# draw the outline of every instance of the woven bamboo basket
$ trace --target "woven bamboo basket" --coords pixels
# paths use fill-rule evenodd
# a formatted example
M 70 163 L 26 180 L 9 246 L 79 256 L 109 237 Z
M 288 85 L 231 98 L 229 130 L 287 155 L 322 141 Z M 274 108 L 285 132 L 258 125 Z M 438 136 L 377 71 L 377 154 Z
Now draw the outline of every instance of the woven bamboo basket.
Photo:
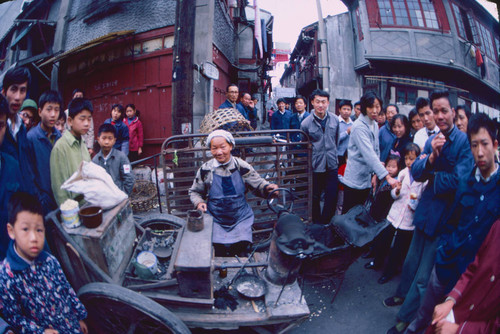
M 134 185 L 133 190 L 130 196 L 130 200 L 133 212 L 135 213 L 148 211 L 153 208 L 157 201 L 157 194 L 156 187 L 154 183 L 150 181 L 140 180 L 136 180 Z
M 208 134 L 217 129 L 222 129 L 234 133 L 240 131 L 253 131 L 254 129 L 250 126 L 250 122 L 236 109 L 232 108 L 228 108 L 222 109 L 215 110 L 207 114 L 202 121 L 200 127 L 200 132 Z

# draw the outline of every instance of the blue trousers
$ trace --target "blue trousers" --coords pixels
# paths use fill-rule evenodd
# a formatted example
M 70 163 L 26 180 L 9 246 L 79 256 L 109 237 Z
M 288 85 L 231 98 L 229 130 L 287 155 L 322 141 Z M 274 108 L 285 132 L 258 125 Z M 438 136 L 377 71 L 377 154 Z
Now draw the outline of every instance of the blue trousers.
M 335 213 L 337 203 L 338 181 L 338 168 L 333 170 L 328 170 L 325 172 L 313 172 L 313 195 L 312 218 L 314 223 L 328 224 Z M 321 202 L 321 195 L 324 191 L 324 202 L 323 209 L 321 212 L 320 200 Z
M 415 229 L 408 253 L 403 266 L 403 270 L 400 283 L 397 290 L 396 296 L 406 299 L 403 304 L 396 317 L 401 321 L 409 323 L 415 318 L 416 314 L 426 290 L 429 279 L 435 260 L 435 256 L 438 238 L 428 236 L 419 229 Z
M 442 303 L 450 289 L 440 282 L 437 276 L 434 268 L 431 273 L 425 295 L 418 310 L 416 317 L 411 323 L 406 330 L 405 334 L 413 334 L 417 333 L 422 334 L 426 331 L 427 327 L 431 324 L 434 308 L 436 305 Z

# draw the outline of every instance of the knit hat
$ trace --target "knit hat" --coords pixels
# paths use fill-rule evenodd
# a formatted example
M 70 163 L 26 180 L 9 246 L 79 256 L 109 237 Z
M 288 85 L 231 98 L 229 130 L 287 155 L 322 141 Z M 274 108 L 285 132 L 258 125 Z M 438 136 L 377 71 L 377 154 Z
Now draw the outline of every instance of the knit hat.
M 31 99 L 25 99 L 25 100 L 22 105 L 21 110 L 22 112 L 22 110 L 30 108 L 35 110 L 35 112 L 38 108 L 37 105 L 35 101 Z
M 211 132 L 208 137 L 207 140 L 207 146 L 210 147 L 210 143 L 213 138 L 218 137 L 222 137 L 230 144 L 234 147 L 235 145 L 235 141 L 233 136 L 230 132 L 223 130 L 216 130 L 212 132 Z

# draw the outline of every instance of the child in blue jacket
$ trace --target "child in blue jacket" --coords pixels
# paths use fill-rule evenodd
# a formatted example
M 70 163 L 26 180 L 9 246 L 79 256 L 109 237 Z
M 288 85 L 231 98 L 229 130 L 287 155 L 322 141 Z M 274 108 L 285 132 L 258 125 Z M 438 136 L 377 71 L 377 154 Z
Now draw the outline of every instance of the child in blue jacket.
M 0 264 L 0 303 L 3 315 L 17 333 L 53 334 L 58 333 L 88 333 L 87 327 L 83 319 L 87 318 L 87 312 L 68 282 L 57 259 L 43 250 L 45 241 L 45 232 L 42 207 L 37 198 L 27 193 L 17 192 L 10 199 L 8 208 L 9 220 L 7 227 L 8 234 L 12 241 L 7 251 L 7 257 Z
M 114 125 L 117 131 L 117 135 L 116 142 L 114 148 L 122 152 L 128 157 L 129 151 L 129 130 L 127 126 L 123 121 L 125 111 L 124 107 L 120 104 L 114 104 L 112 107 L 111 118 L 105 120 L 104 124 L 110 124 Z

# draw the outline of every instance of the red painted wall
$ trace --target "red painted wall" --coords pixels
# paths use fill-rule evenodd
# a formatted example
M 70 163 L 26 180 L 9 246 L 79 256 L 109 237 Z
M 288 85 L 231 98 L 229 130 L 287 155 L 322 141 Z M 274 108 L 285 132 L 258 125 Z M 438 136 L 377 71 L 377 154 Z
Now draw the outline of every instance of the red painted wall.
M 159 50 L 139 55 L 118 58 L 112 61 L 105 61 L 88 67 L 80 71 L 62 77 L 60 81 L 65 101 L 69 102 L 73 89 L 78 87 L 84 90 L 86 97 L 92 101 L 94 108 L 94 124 L 96 137 L 98 127 L 110 116 L 111 106 L 117 102 L 124 106 L 132 102 L 141 113 L 140 117 L 144 130 L 144 157 L 159 153 L 162 142 L 172 134 L 171 128 L 172 90 L 172 48 L 163 48 Z M 66 65 L 79 64 L 83 61 L 92 59 L 97 55 L 107 54 L 114 50 L 121 50 L 124 46 L 130 48 L 145 41 L 160 37 L 173 35 L 173 27 L 168 27 L 149 32 L 136 35 L 125 41 L 118 41 L 97 47 L 87 52 L 78 54 L 66 60 Z
M 231 79 L 230 70 L 230 63 L 227 59 L 218 49 L 214 44 L 213 49 L 213 62 L 217 67 L 219 71 L 219 80 L 214 81 L 214 87 L 213 85 L 214 95 L 214 108 L 216 109 L 227 99 L 225 94 L 227 86 L 232 83 Z

